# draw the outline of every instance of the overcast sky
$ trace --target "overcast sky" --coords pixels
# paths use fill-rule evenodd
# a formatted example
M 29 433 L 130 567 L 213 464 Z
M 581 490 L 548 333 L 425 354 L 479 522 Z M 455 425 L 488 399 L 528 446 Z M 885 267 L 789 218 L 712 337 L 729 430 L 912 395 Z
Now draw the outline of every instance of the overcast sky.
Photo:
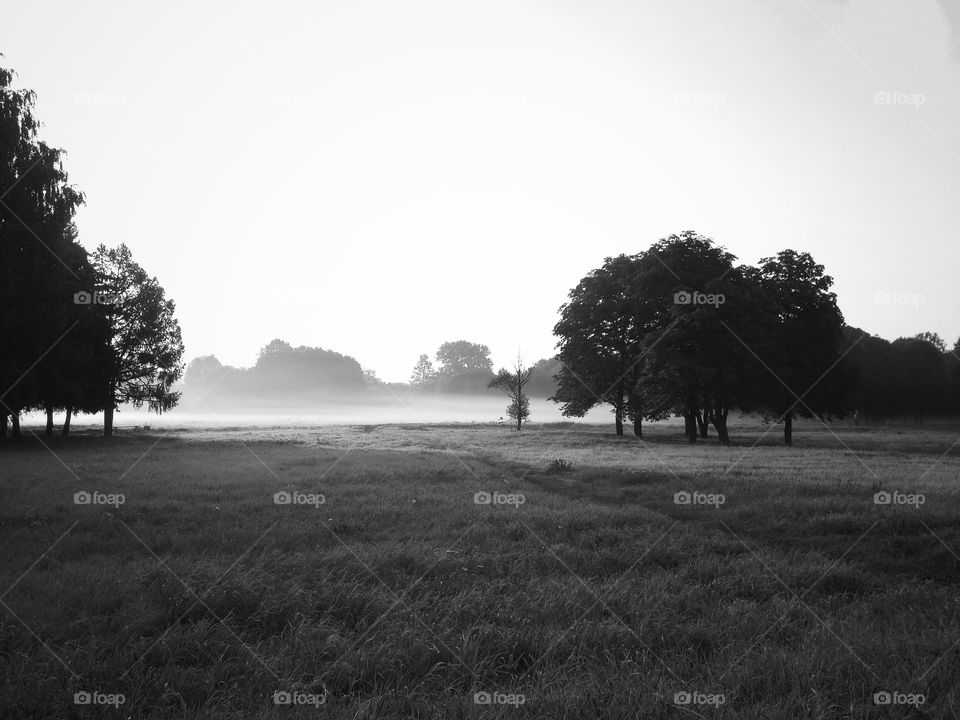
M 44 140 L 67 149 L 70 177 L 88 196 L 77 222 L 86 248 L 124 243 L 176 301 L 188 358 L 213 353 L 225 363 L 246 367 L 272 337 L 349 353 L 387 380 L 406 380 L 418 355 L 454 338 L 486 343 L 500 365 L 521 350 L 530 361 L 553 353 L 552 328 L 569 289 L 606 256 L 636 252 L 672 232 L 692 229 L 710 236 L 749 264 L 786 247 L 809 251 L 832 274 L 846 322 L 888 338 L 936 330 L 952 345 L 960 331 L 960 0 L 638 0 L 254 2 L 0 2 L 0 63 L 17 71 L 19 85 L 36 90 Z

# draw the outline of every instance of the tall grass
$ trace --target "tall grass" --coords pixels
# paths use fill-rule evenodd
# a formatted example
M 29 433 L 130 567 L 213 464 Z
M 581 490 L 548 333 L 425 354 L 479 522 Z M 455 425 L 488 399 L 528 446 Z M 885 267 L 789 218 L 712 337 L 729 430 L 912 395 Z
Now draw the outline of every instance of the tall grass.
M 542 426 L 515 433 L 499 427 L 369 426 L 195 434 L 168 432 L 114 438 L 26 439 L 0 446 L 0 671 L 0 716 L 14 718 L 118 717 L 199 718 L 508 718 L 651 717 L 784 718 L 953 717 L 958 699 L 960 532 L 957 485 L 960 450 L 946 455 L 955 433 L 800 429 L 793 449 L 778 447 L 774 433 L 743 427 L 736 446 L 684 445 L 675 428 L 653 428 L 643 442 L 587 427 Z M 925 496 L 923 505 L 876 505 L 873 494 L 887 490 Z M 275 504 L 275 492 L 322 493 L 322 505 Z M 883 692 L 924 695 L 923 704 L 877 706 L 874 695 Z M 125 495 L 120 506 L 73 503 L 79 491 Z M 722 505 L 677 505 L 675 495 L 686 491 L 723 497 Z M 122 705 L 76 704 L 74 694 L 124 695 Z M 284 691 L 321 705 L 276 705 L 273 696 Z M 477 492 L 489 493 L 490 504 L 475 503 Z

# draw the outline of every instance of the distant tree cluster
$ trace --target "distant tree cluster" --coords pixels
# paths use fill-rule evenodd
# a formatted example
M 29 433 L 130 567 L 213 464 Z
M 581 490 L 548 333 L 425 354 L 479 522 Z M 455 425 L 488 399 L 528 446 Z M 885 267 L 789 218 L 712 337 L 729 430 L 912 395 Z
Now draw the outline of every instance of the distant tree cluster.
M 611 405 L 618 435 L 622 435 L 624 419 L 632 420 L 636 435 L 642 435 L 642 421 L 681 415 L 689 442 L 707 436 L 712 425 L 721 443 L 729 443 L 727 420 L 732 409 L 756 411 L 784 421 L 786 443 L 791 443 L 791 421 L 795 415 L 827 416 L 844 412 L 840 343 L 843 318 L 829 289 L 833 282 L 807 254 L 787 250 L 762 261 L 758 267 L 734 265 L 736 258 L 708 238 L 690 231 L 661 240 L 642 253 L 608 258 L 602 267 L 589 273 L 571 292 L 555 328 L 561 365 L 555 397 L 567 416 L 581 416 L 598 404 Z
M 317 399 L 333 395 L 351 395 L 379 382 L 366 372 L 354 358 L 329 350 L 308 346 L 293 347 L 283 340 L 275 339 L 261 349 L 256 364 L 249 369 L 222 365 L 214 355 L 199 357 L 189 363 L 184 378 L 184 386 L 193 393 L 213 399 L 230 396 L 249 401 L 255 397 L 288 402 L 294 398 Z
M 183 347 L 172 301 L 165 299 L 163 288 L 132 259 L 129 249 L 100 247 L 91 255 L 78 243 L 74 217 L 84 198 L 69 182 L 63 163 L 63 151 L 38 140 L 33 91 L 13 89 L 13 71 L 0 68 L 0 393 L 0 434 L 20 434 L 20 414 L 34 409 L 46 412 L 48 434 L 52 434 L 54 411 L 66 412 L 62 433 L 68 433 L 72 414 L 104 411 L 104 434 L 113 434 L 113 411 L 124 402 L 162 412 L 176 405 L 179 395 L 171 388 L 180 376 Z
M 530 366 L 531 376 L 527 387 L 527 391 L 530 397 L 539 398 L 549 398 L 555 394 L 558 386 L 556 376 L 560 374 L 561 366 L 559 358 L 555 357 L 543 358 Z
M 603 266 L 589 273 L 570 293 L 555 329 L 559 342 L 556 400 L 566 416 L 581 416 L 599 404 L 611 406 L 618 436 L 623 434 L 624 420 L 632 420 L 635 434 L 642 437 L 642 421 L 682 416 L 690 443 L 707 436 L 713 426 L 721 443 L 729 443 L 728 416 L 732 410 L 751 412 L 784 424 L 784 442 L 791 445 L 793 420 L 797 417 L 833 418 L 853 414 L 874 418 L 960 412 L 960 359 L 934 334 L 889 343 L 845 326 L 829 277 L 809 254 L 787 249 L 752 266 L 734 264 L 737 259 L 710 239 L 691 231 L 665 238 L 639 254 L 606 259 Z
M 929 417 L 960 414 L 960 338 L 951 350 L 937 333 L 925 332 L 911 338 L 900 338 L 892 342 L 870 335 L 859 329 L 848 327 L 844 329 L 844 345 L 851 363 L 857 370 L 857 379 L 852 402 L 856 423 L 880 423 L 895 419 L 909 420 L 918 423 Z
M 427 354 L 421 354 L 411 374 L 410 386 L 418 391 L 436 392 L 452 394 L 472 394 L 485 391 L 494 377 L 492 360 L 490 358 L 490 349 L 485 345 L 472 343 L 464 340 L 442 343 L 435 356 L 436 367 Z

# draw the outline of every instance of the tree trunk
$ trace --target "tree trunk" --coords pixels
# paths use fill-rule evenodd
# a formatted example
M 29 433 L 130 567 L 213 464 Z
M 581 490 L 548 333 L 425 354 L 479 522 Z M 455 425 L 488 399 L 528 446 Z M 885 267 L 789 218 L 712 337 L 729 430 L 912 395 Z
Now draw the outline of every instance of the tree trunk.
M 62 434 L 65 438 L 69 434 L 72 412 L 72 410 L 69 406 L 66 410 L 66 413 L 62 429 Z
M 692 411 L 688 411 L 684 413 L 685 427 L 685 434 L 689 443 L 696 443 L 697 437 L 696 420 Z
M 45 408 L 46 416 L 46 420 L 45 435 L 49 437 L 53 435 L 53 406 L 48 404 Z
M 110 437 L 113 435 L 113 431 L 114 409 L 111 403 L 109 404 L 104 411 L 104 437 Z
M 20 424 L 19 412 L 14 412 L 11 417 L 12 430 L 11 433 L 12 437 L 20 437 L 21 433 Z
M 635 436 L 639 438 L 643 438 L 642 425 L 642 418 L 638 416 L 633 419 L 633 431 Z
M 730 440 L 727 425 L 728 409 L 725 408 L 721 410 L 719 408 L 711 414 L 711 419 L 717 431 L 719 442 L 723 445 L 730 445 Z
M 7 413 L 0 413 L 0 437 L 6 437 L 8 433 L 8 425 L 9 419 Z
M 616 434 L 618 437 L 622 437 L 624 433 L 623 416 L 622 412 L 622 408 L 617 407 L 615 411 L 615 416 Z
M 784 420 L 784 440 L 786 446 L 792 446 L 792 433 L 793 411 L 791 410 L 786 413 Z
M 706 408 L 702 413 L 698 408 L 695 415 L 697 427 L 699 432 L 699 437 L 702 439 L 708 439 L 708 416 Z

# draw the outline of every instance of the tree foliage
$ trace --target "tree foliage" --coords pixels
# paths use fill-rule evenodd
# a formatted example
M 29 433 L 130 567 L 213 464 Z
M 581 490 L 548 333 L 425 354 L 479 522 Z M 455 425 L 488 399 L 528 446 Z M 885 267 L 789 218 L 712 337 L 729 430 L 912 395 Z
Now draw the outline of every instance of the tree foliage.
M 96 274 L 96 289 L 104 301 L 95 305 L 107 318 L 109 330 L 109 356 L 107 368 L 108 390 L 105 411 L 105 435 L 112 435 L 113 413 L 120 404 L 130 404 L 136 407 L 146 404 L 151 411 L 161 413 L 175 407 L 181 394 L 171 388 L 183 372 L 183 346 L 179 324 L 174 316 L 175 303 L 168 299 L 155 277 L 151 277 L 133 259 L 128 247 L 122 244 L 114 250 L 100 244 L 92 258 Z

